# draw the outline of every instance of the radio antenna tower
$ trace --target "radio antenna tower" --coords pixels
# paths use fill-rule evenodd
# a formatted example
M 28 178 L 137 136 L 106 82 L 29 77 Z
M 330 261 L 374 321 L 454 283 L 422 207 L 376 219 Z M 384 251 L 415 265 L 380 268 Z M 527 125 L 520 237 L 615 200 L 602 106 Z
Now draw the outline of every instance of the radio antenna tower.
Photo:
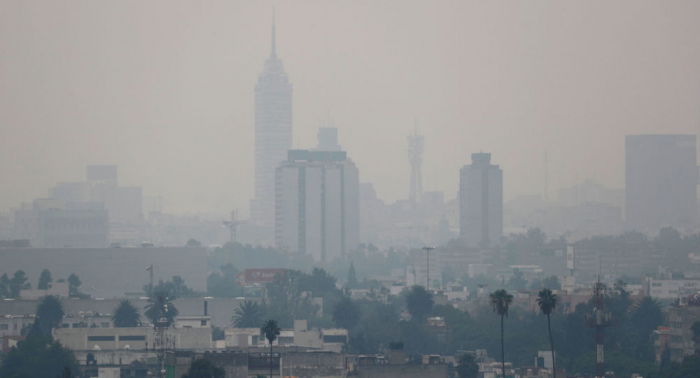
M 408 136 L 408 156 L 411 167 L 411 174 L 410 193 L 409 198 L 412 203 L 416 203 L 419 202 L 422 196 L 422 181 L 421 168 L 423 159 L 422 159 L 424 144 L 424 135 L 417 135 L 417 120 L 414 120 L 414 134 Z
M 594 289 L 594 304 L 595 306 L 593 315 L 587 315 L 587 324 L 591 327 L 595 328 L 596 332 L 595 336 L 597 351 L 597 371 L 596 378 L 604 378 L 604 329 L 613 324 L 612 315 L 604 310 L 604 298 L 606 289 L 604 284 L 600 282 L 600 276 L 598 276 L 598 280 L 595 284 Z

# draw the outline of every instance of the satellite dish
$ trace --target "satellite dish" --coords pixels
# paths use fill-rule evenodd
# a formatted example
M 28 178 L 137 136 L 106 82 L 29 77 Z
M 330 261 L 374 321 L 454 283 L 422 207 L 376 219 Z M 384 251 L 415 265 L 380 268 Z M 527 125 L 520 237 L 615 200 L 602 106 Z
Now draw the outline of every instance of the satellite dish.
M 100 345 L 95 344 L 93 348 L 93 350 L 98 350 L 98 351 L 102 349 L 98 346 Z

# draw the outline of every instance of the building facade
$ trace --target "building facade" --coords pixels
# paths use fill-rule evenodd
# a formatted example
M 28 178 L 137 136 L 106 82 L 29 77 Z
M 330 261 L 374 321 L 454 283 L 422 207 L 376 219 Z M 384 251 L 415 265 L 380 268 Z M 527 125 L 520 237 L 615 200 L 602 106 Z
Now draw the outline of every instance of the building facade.
M 47 199 L 37 199 L 31 204 L 24 204 L 18 209 L 14 211 L 14 238 L 29 240 L 31 246 L 46 248 L 60 248 L 71 247 L 84 248 L 107 247 L 109 239 L 109 216 L 103 204 L 91 202 L 84 203 L 78 202 L 66 203 L 57 199 L 51 198 Z
M 325 151 L 291 150 L 288 154 L 288 159 L 276 169 L 276 208 L 275 239 L 277 246 L 291 252 L 311 255 L 315 261 L 331 261 L 356 248 L 359 242 L 359 174 L 355 165 L 343 151 Z
M 491 153 L 473 153 L 472 158 L 472 164 L 464 166 L 460 171 L 460 189 L 459 193 L 460 203 L 460 238 L 470 246 L 477 247 L 495 245 L 499 243 L 503 232 L 503 174 L 499 166 L 490 164 Z
M 650 234 L 657 235 L 660 229 L 668 226 L 683 230 L 694 230 L 697 224 L 697 184 L 696 135 L 627 135 L 625 147 L 625 218 L 626 228 Z
M 264 226 L 273 227 L 275 218 L 275 170 L 280 163 L 285 160 L 287 151 L 292 148 L 292 86 L 284 70 L 282 62 L 276 55 L 275 26 L 273 21 L 272 30 L 272 43 L 270 56 L 265 63 L 263 72 L 259 77 L 255 89 L 255 197 L 251 203 L 251 217 L 255 223 Z

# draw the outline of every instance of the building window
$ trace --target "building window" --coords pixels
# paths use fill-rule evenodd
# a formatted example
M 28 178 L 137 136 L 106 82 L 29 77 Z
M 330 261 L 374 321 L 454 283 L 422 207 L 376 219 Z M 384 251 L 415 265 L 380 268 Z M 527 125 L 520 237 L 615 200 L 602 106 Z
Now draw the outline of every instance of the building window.
M 122 341 L 145 341 L 146 338 L 145 335 L 121 335 L 123 336 L 119 336 L 119 340 Z
M 8 330 L 9 328 L 8 324 L 0 324 L 0 330 Z
M 88 341 L 115 341 L 115 336 L 88 336 Z
M 207 321 L 205 320 L 201 320 L 201 326 L 205 326 L 207 325 Z
M 110 327 L 110 323 L 108 322 L 102 322 L 101 325 L 102 328 L 108 328 Z

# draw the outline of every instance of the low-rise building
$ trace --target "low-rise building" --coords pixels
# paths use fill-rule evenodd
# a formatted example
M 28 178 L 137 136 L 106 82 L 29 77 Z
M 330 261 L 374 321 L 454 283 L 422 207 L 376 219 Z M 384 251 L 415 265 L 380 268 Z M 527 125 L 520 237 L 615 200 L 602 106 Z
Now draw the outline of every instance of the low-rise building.
M 9 336 L 18 336 L 22 335 L 22 330 L 24 329 L 28 330 L 34 322 L 36 316 L 27 314 L 23 315 L 8 315 L 10 314 L 0 317 L 0 337 Z
M 153 349 L 156 330 L 152 327 L 125 327 L 123 328 L 59 328 L 53 330 L 53 337 L 66 347 L 74 351 L 97 350 L 110 350 Z M 175 349 L 213 349 L 211 328 L 179 328 L 171 327 L 164 330 L 167 347 Z
M 654 278 L 646 280 L 647 287 L 646 287 L 648 295 L 656 299 L 669 300 L 674 300 L 686 295 L 695 294 L 700 292 L 700 279 L 663 280 L 653 279 Z
M 668 311 L 669 337 L 669 341 L 668 345 L 671 361 L 677 362 L 681 362 L 685 356 L 692 355 L 695 349 L 693 337 L 693 333 L 690 327 L 696 322 L 700 320 L 700 293 L 690 297 L 682 298 L 678 305 L 670 307 Z

